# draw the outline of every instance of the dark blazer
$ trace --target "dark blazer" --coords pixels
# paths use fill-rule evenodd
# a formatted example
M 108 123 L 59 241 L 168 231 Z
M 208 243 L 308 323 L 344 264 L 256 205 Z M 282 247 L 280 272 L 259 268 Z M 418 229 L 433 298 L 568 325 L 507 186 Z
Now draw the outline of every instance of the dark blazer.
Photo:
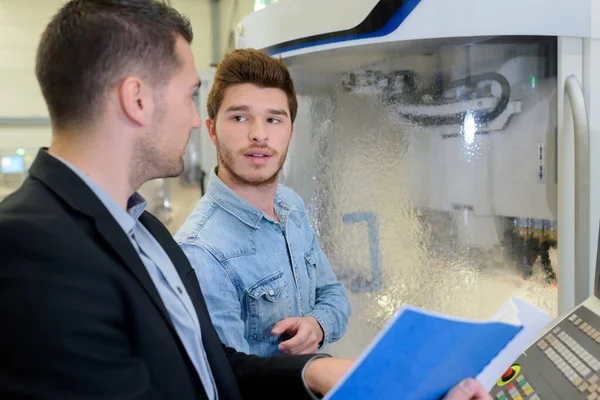
M 42 149 L 31 167 L 29 176 L 21 187 L 0 204 L 0 399 L 30 399 L 65 400 L 86 398 L 120 400 L 145 399 L 206 399 L 206 394 L 152 281 L 126 234 L 92 191 L 73 171 Z M 212 325 L 194 270 L 166 228 L 151 213 L 145 212 L 139 219 L 161 245 L 172 260 L 192 300 L 199 318 L 204 345 L 220 399 L 253 399 L 273 397 L 291 399 L 309 399 L 300 374 L 310 356 L 278 356 L 266 359 L 239 353 L 222 345 Z

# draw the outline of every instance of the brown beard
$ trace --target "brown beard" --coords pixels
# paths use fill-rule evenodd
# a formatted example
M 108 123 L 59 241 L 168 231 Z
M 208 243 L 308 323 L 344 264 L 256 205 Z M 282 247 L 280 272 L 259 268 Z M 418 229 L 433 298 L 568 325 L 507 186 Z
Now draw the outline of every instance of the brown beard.
M 221 145 L 215 132 L 217 152 L 219 164 L 221 166 L 227 171 L 232 179 L 237 183 L 241 185 L 258 187 L 263 186 L 267 186 L 277 182 L 279 173 L 281 170 L 286 159 L 287 153 L 287 149 L 282 155 L 276 172 L 267 178 L 258 180 L 249 180 L 238 174 L 234 171 L 232 166 L 234 162 L 235 158 L 234 154 L 223 146 Z M 241 150 L 236 153 L 236 156 L 244 155 L 253 149 L 267 149 L 275 158 L 280 153 L 264 144 L 262 145 L 253 145 Z

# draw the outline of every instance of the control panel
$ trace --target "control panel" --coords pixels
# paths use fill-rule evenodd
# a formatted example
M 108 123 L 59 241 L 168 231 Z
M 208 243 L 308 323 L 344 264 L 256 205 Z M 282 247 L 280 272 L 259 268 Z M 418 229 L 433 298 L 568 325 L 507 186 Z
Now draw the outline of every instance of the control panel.
M 593 400 L 600 399 L 600 317 L 585 306 L 581 306 L 550 330 L 517 359 L 517 360 L 498 381 L 490 393 L 495 400 L 573 400 L 582 399 Z

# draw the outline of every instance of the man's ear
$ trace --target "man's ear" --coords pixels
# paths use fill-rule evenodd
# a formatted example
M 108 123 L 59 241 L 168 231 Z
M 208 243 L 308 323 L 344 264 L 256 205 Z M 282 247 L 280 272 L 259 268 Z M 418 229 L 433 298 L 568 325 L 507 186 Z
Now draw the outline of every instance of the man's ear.
M 119 87 L 118 93 L 121 106 L 124 113 L 128 118 L 139 125 L 144 126 L 149 123 L 152 110 L 154 106 L 150 88 L 146 85 L 138 77 L 132 76 L 125 79 Z
M 208 134 L 211 140 L 215 145 L 217 144 L 216 131 L 215 126 L 216 122 L 208 118 L 205 122 L 206 127 L 208 132 Z

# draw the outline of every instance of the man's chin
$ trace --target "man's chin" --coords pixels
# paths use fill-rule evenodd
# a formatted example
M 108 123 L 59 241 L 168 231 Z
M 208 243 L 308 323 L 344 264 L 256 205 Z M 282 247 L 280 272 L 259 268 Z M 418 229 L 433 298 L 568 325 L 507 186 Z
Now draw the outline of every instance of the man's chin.
M 257 175 L 242 176 L 241 178 L 248 184 L 254 186 L 262 186 L 274 183 L 277 181 L 277 174 L 273 175 L 261 175 L 257 176 Z
M 185 166 L 184 165 L 183 160 L 181 160 L 181 163 L 177 166 L 173 166 L 167 170 L 166 169 L 164 175 L 163 173 L 163 178 L 172 178 L 179 177 L 184 171 Z

